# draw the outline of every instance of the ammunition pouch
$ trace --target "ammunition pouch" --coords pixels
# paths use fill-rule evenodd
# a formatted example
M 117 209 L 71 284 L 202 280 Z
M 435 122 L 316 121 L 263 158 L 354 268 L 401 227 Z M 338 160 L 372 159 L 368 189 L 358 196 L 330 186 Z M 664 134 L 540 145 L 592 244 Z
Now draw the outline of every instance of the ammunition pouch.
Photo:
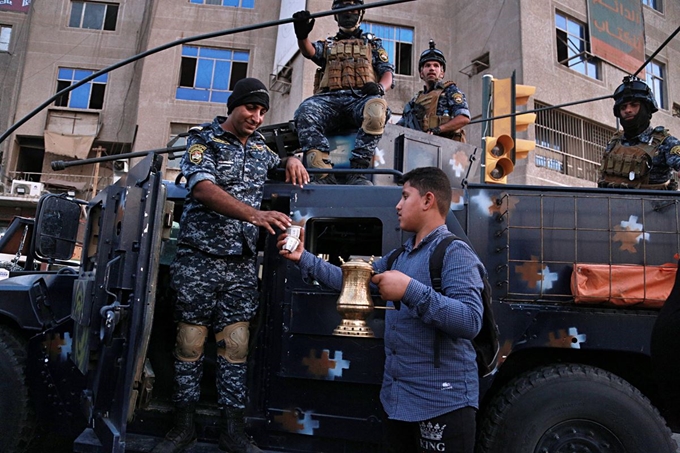
M 248 355 L 249 329 L 249 322 L 237 322 L 227 326 L 220 332 L 215 335 L 217 343 L 217 354 L 221 356 L 231 363 L 245 363 Z
M 205 341 L 207 336 L 208 330 L 207 326 L 202 326 L 179 322 L 177 326 L 177 334 L 174 353 L 175 358 L 182 362 L 195 362 L 199 360 L 203 354 Z
M 384 132 L 387 115 L 387 102 L 381 98 L 373 98 L 366 102 L 363 112 L 363 122 L 361 127 L 366 134 L 371 135 L 380 135 Z
M 441 88 L 434 89 L 426 93 L 420 93 L 415 100 L 415 104 L 420 107 L 422 113 L 421 126 L 421 130 L 426 131 L 442 126 L 452 119 L 450 116 L 441 116 L 436 114 L 440 96 L 446 88 L 455 83 L 450 81 L 443 84 Z M 463 129 L 458 129 L 454 131 L 442 134 L 441 136 L 463 143 L 466 143 L 465 133 Z
M 599 187 L 612 187 L 641 188 L 644 186 L 649 186 L 649 175 L 652 165 L 652 158 L 650 154 L 654 152 L 654 149 L 648 145 L 628 146 L 622 146 L 619 141 L 611 151 L 604 156 L 600 168 L 600 177 L 598 183 Z
M 319 68 L 315 74 L 314 89 L 314 94 L 321 92 L 334 91 L 344 89 L 359 89 L 369 82 L 376 82 L 377 77 L 372 65 L 372 45 L 362 39 L 350 39 L 344 40 L 327 42 L 325 50 L 326 62 L 324 69 Z

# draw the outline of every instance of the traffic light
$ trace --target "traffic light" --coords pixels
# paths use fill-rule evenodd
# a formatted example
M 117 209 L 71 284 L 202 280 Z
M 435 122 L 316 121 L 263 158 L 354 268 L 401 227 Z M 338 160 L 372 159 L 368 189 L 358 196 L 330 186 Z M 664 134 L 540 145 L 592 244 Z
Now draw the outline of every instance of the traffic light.
M 536 114 L 531 113 L 516 115 L 516 106 L 526 104 L 535 91 L 536 87 L 525 85 L 516 85 L 515 80 L 515 73 L 511 78 L 503 79 L 491 79 L 491 117 L 498 118 L 491 121 L 491 134 L 483 138 L 485 170 L 484 175 L 484 182 L 506 184 L 508 175 L 513 172 L 516 159 L 526 158 L 529 152 L 535 148 L 535 142 L 531 140 L 516 139 L 516 132 L 523 132 L 528 130 L 528 126 L 535 122 Z
M 507 184 L 507 176 L 513 171 L 514 167 L 511 157 L 512 150 L 514 146 L 514 142 L 511 136 L 503 134 L 497 137 L 484 137 L 485 161 L 485 182 Z

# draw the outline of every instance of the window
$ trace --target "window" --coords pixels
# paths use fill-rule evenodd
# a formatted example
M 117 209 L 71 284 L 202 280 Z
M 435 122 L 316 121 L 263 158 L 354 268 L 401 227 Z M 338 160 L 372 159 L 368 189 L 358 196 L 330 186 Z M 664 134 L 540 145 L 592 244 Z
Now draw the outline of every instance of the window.
M 11 35 L 12 27 L 3 25 L 0 25 L 0 52 L 9 52 L 9 44 Z
M 190 0 L 190 3 L 197 4 L 215 5 L 237 7 L 254 9 L 254 0 Z
M 642 4 L 661 12 L 662 10 L 662 0 L 642 0 Z
M 395 73 L 405 75 L 413 75 L 413 67 L 412 53 L 414 33 L 412 29 L 400 27 L 377 24 L 376 23 L 364 22 L 363 26 L 365 32 L 373 34 L 382 39 L 382 43 L 389 56 L 389 60 L 395 65 Z
M 100 3 L 90 2 L 72 1 L 72 8 L 68 27 L 101 30 L 114 31 L 116 27 L 118 8 L 117 4 Z
M 61 96 L 56 100 L 55 105 L 60 107 L 64 107 L 84 109 L 102 109 L 108 74 L 103 74 L 85 84 L 66 94 Z M 96 71 L 67 68 L 59 68 L 58 75 L 57 92 L 58 92 L 87 77 L 93 74 Z
M 179 86 L 176 92 L 176 99 L 205 102 L 226 103 L 235 83 L 246 77 L 248 65 L 249 53 L 244 51 L 188 46 L 183 46 L 182 51 Z
M 646 82 L 651 88 L 658 106 L 660 108 L 667 108 L 665 100 L 665 84 L 664 80 L 665 72 L 665 66 L 653 60 L 645 67 L 646 78 Z
M 597 181 L 602 154 L 615 131 L 588 120 L 557 109 L 538 111 L 535 126 L 536 146 L 534 163 L 538 167 L 546 168 L 567 175 L 594 182 Z M 548 107 L 548 105 L 534 100 L 534 105 L 536 109 Z
M 599 79 L 599 62 L 588 53 L 588 43 L 586 39 L 586 29 L 585 25 L 556 11 L 555 22 L 556 20 L 557 54 L 559 63 L 582 74 L 595 79 Z
M 170 133 L 169 142 L 173 140 L 180 134 L 187 132 L 190 128 L 195 126 L 195 124 L 179 123 L 170 123 Z M 171 154 L 173 155 L 168 155 L 167 168 L 171 168 L 180 169 L 180 161 L 182 156 L 185 152 L 175 152 Z M 174 142 L 173 146 L 186 146 L 186 137 L 180 137 Z

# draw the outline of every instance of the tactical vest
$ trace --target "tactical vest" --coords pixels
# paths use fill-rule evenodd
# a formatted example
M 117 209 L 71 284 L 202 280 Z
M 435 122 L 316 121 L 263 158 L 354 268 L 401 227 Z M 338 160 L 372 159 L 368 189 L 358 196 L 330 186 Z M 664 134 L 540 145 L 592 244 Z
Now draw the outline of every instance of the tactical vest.
M 658 152 L 658 148 L 669 134 L 667 130 L 653 131 L 650 143 L 641 143 L 635 146 L 626 146 L 621 144 L 623 132 L 617 133 L 614 137 L 615 144 L 612 150 L 604 156 L 600 168 L 600 177 L 598 181 L 598 187 L 646 189 L 664 189 L 668 187 L 668 181 L 663 183 L 649 184 L 650 171 L 653 164 L 653 158 Z
M 456 84 L 452 81 L 448 81 L 443 84 L 441 88 L 434 89 L 426 93 L 421 91 L 414 102 L 422 107 L 424 114 L 421 121 L 421 127 L 424 132 L 444 124 L 451 120 L 451 116 L 437 116 L 437 108 L 439 99 L 444 90 L 450 86 Z M 442 135 L 453 140 L 466 143 L 465 131 L 462 128 Z
M 326 40 L 324 51 L 326 59 L 325 67 L 317 69 L 314 82 L 314 94 L 344 89 L 358 89 L 370 82 L 374 82 L 378 80 L 372 65 L 372 56 L 373 46 L 370 41 L 362 39 L 347 39 L 343 40 Z

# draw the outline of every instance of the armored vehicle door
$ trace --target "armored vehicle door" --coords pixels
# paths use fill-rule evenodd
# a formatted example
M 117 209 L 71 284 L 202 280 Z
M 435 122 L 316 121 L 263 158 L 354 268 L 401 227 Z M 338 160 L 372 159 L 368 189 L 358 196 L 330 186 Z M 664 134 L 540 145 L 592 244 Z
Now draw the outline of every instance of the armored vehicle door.
M 163 233 L 171 226 L 171 206 L 166 206 L 166 195 L 160 171 L 162 157 L 150 153 L 123 178 L 100 192 L 89 204 L 86 230 L 78 279 L 74 287 L 72 317 L 74 321 L 73 360 L 89 383 L 81 398 L 90 426 L 79 436 L 74 445 L 74 451 L 92 451 L 123 452 L 125 448 L 126 425 L 136 406 L 143 405 L 148 396 L 153 378 L 153 373 L 145 360 L 153 315 L 159 258 Z

